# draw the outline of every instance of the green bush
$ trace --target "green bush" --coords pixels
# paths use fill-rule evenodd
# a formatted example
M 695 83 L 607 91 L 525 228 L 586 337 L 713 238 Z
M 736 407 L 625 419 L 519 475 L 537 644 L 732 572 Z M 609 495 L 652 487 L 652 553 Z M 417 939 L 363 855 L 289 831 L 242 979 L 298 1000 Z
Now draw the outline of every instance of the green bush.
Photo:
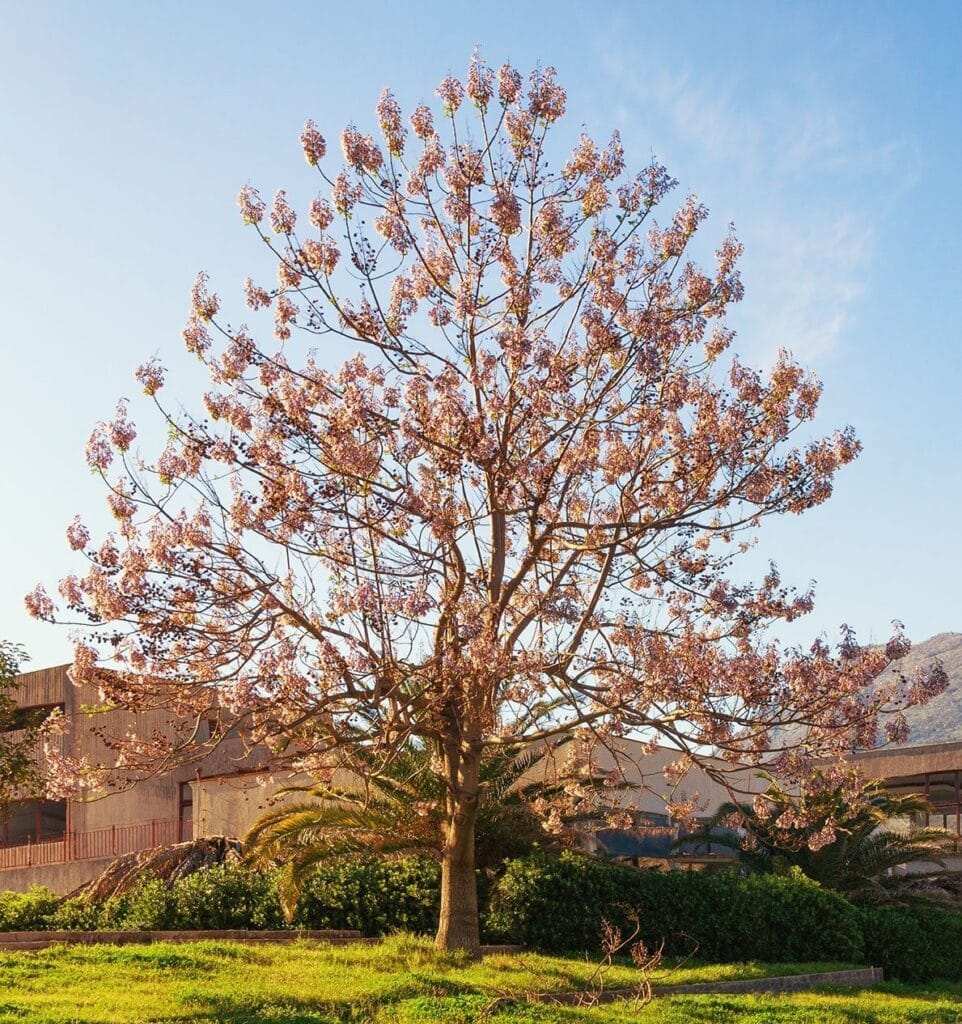
M 491 936 L 551 951 L 598 950 L 603 919 L 625 929 L 632 911 L 639 915 L 642 939 L 650 946 L 664 945 L 667 954 L 697 953 L 698 958 L 714 961 L 762 960 L 775 961 L 833 960 L 858 962 L 864 957 L 859 911 L 845 899 L 802 876 L 740 875 L 734 871 L 716 873 L 635 871 L 567 853 L 556 859 L 535 855 L 511 862 L 493 891 L 486 923 Z
M 304 886 L 294 921 L 295 926 L 310 928 L 334 928 L 359 929 L 364 936 L 374 936 L 400 930 L 418 933 L 430 933 L 436 930 L 439 910 L 440 868 L 436 861 L 423 857 L 406 857 L 398 860 L 338 858 L 320 866 Z
M 283 927 L 274 875 L 249 872 L 237 865 L 215 865 L 198 871 L 171 884 L 152 877 L 145 877 L 125 893 L 108 898 L 100 907 L 79 906 L 63 911 L 67 921 L 72 913 L 81 928 L 85 922 L 96 921 L 94 926 L 109 930 L 174 930 L 267 929 Z
M 652 947 L 664 942 L 669 955 L 692 953 L 707 961 L 849 961 L 881 966 L 889 977 L 911 982 L 962 980 L 962 914 L 927 906 L 873 908 L 856 906 L 797 872 L 789 876 L 636 871 L 569 853 L 556 858 L 538 854 L 508 862 L 504 875 L 493 885 L 482 920 L 488 940 L 522 942 L 541 951 L 598 951 L 602 919 L 627 929 L 631 911 L 639 913 L 642 938 Z M 250 872 L 237 864 L 205 868 L 172 884 L 145 876 L 128 892 L 95 905 L 84 898 L 62 898 L 39 885 L 26 893 L 0 892 L 0 931 L 92 929 L 140 930 L 253 928 L 285 928 L 278 901 L 276 874 Z M 397 931 L 432 933 L 437 926 L 440 872 L 437 862 L 420 856 L 394 860 L 342 857 L 321 865 L 306 883 L 293 925 L 304 928 L 351 928 L 371 937 Z M 487 892 L 489 880 L 482 878 L 481 896 Z
M 96 930 L 101 927 L 102 919 L 102 906 L 94 903 L 83 896 L 65 898 L 60 902 L 55 912 L 47 921 L 46 927 L 51 930 L 62 931 L 69 931 L 74 930 L 83 931 Z
M 173 887 L 176 927 L 189 930 L 202 929 L 276 929 L 285 927 L 278 899 L 275 876 L 269 873 L 251 872 L 237 865 L 217 865 L 200 870 L 177 881 Z
M 167 930 L 177 927 L 175 894 L 167 883 L 157 878 L 148 876 L 141 879 L 128 892 L 110 897 L 103 903 L 100 918 L 100 927 L 106 930 Z
M 26 893 L 7 891 L 0 892 L 0 931 L 27 931 L 40 930 L 47 927 L 48 919 L 54 915 L 61 900 L 59 896 L 43 886 L 34 886 Z
M 962 915 L 931 906 L 914 906 L 906 908 L 860 908 L 866 962 L 883 968 L 887 977 L 912 982 L 923 982 L 935 979 L 962 980 Z
M 143 877 L 128 891 L 95 904 L 82 897 L 64 899 L 38 886 L 28 893 L 0 892 L 0 930 L 164 930 L 275 929 L 287 927 L 278 902 L 276 873 L 250 871 L 239 865 L 217 865 L 200 870 L 171 884 L 150 876 Z M 439 866 L 428 858 L 411 857 L 394 860 L 338 858 L 320 866 L 306 884 L 293 927 L 358 929 L 367 937 L 398 931 L 429 933 L 436 929 L 439 904 Z

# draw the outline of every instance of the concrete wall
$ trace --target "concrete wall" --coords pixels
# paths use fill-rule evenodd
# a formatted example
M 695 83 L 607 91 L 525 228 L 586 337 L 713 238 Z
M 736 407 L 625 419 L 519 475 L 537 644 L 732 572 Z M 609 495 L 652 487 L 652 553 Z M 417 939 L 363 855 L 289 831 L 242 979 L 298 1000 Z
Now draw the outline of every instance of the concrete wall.
M 61 895 L 67 895 L 87 882 L 98 876 L 111 862 L 113 858 L 105 858 L 21 868 L 10 868 L 0 871 L 0 890 L 24 892 L 35 885 L 42 885 Z
M 764 791 L 769 783 L 757 777 L 757 769 L 733 766 L 716 758 L 704 757 L 703 762 L 721 775 L 721 782 L 701 767 L 692 764 L 680 777 L 668 781 L 664 771 L 683 756 L 677 749 L 660 746 L 652 750 L 636 740 L 622 738 L 611 741 L 609 746 L 597 746 L 592 753 L 592 769 L 601 774 L 618 768 L 628 788 L 614 789 L 607 796 L 613 805 L 645 814 L 662 815 L 667 812 L 667 804 L 695 800 L 697 816 L 708 815 L 728 800 L 744 800 L 746 795 Z M 555 781 L 571 748 L 567 745 L 533 766 L 526 774 L 525 781 Z
M 74 687 L 67 676 L 68 664 L 22 674 L 17 702 L 24 707 L 62 703 L 69 727 L 58 741 L 61 755 L 92 764 L 112 764 L 116 756 L 110 744 L 130 732 L 148 736 L 155 731 L 165 732 L 176 727 L 176 720 L 167 712 L 136 714 L 123 711 L 94 711 L 101 702 L 94 687 Z M 114 789 L 87 795 L 83 799 L 68 801 L 67 829 L 72 832 L 85 832 L 133 823 L 176 820 L 179 814 L 180 783 L 189 781 L 195 774 L 191 767 L 181 767 L 168 774 L 119 785 Z M 43 754 L 38 752 L 41 770 L 44 766 Z
M 888 747 L 867 751 L 860 751 L 846 758 L 859 766 L 867 777 L 885 779 L 951 771 L 962 769 L 962 741 L 899 747 Z
M 619 766 L 630 788 L 608 794 L 615 805 L 644 814 L 664 815 L 668 802 L 695 801 L 698 815 L 710 814 L 724 802 L 765 790 L 767 782 L 757 778 L 755 769 L 735 768 L 714 758 L 705 760 L 725 774 L 723 783 L 714 779 L 701 768 L 693 766 L 671 785 L 664 776 L 665 767 L 679 759 L 680 751 L 662 747 L 650 752 L 634 740 L 621 739 L 613 750 L 599 749 L 594 756 L 594 770 L 605 772 Z M 222 835 L 242 837 L 261 814 L 280 805 L 305 799 L 296 795 L 282 795 L 280 790 L 292 785 L 307 785 L 310 780 L 305 776 L 256 774 L 203 778 L 192 782 L 195 837 Z M 565 755 L 564 749 L 555 757 L 538 762 L 525 774 L 524 781 L 554 781 Z M 360 789 L 362 784 L 347 773 L 338 772 L 334 783 L 339 787 Z
M 237 769 L 247 764 L 248 752 L 236 739 L 229 738 L 197 765 L 181 765 L 165 773 L 115 780 L 110 788 L 67 801 L 67 834 L 80 834 L 80 844 L 72 844 L 72 862 L 28 867 L 0 867 L 0 889 L 26 889 L 32 884 L 44 884 L 57 891 L 69 891 L 98 874 L 109 860 L 98 857 L 113 845 L 110 830 L 118 830 L 117 854 L 180 838 L 181 787 L 195 780 L 198 772 L 209 774 Z M 69 727 L 56 740 L 60 754 L 93 765 L 114 765 L 117 755 L 111 743 L 129 734 L 148 736 L 185 727 L 166 710 L 138 714 L 117 710 L 95 710 L 102 703 L 95 687 L 76 688 L 68 678 L 68 664 L 22 674 L 19 678 L 18 703 L 21 707 L 62 704 Z M 42 749 L 37 754 L 41 774 L 47 767 Z M 81 856 L 92 854 L 91 859 L 77 859 L 77 848 L 87 845 Z M 185 827 L 184 838 L 190 838 L 190 826 Z
M 258 818 L 265 812 L 282 806 L 300 802 L 314 802 L 309 795 L 300 793 L 286 794 L 281 791 L 292 786 L 309 786 L 312 780 L 308 775 L 278 772 L 273 774 L 251 773 L 199 778 L 192 783 L 194 818 L 194 838 L 223 835 L 242 838 Z M 361 782 L 349 773 L 339 770 L 334 773 L 332 784 L 343 789 L 362 789 Z
M 267 810 L 292 799 L 277 796 L 280 790 L 292 784 L 291 776 L 241 775 L 196 780 L 191 786 L 193 794 L 194 838 L 222 835 L 242 838 L 257 818 Z M 308 781 L 300 778 L 301 783 Z

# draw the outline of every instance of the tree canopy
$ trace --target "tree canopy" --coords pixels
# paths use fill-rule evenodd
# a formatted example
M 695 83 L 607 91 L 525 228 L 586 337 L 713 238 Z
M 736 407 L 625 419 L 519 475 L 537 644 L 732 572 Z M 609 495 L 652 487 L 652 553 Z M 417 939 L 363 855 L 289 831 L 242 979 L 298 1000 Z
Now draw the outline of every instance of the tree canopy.
M 33 794 L 41 785 L 37 755 L 41 729 L 46 714 L 41 718 L 22 711 L 16 693 L 19 685 L 18 676 L 27 657 L 22 647 L 9 641 L 0 640 L 0 809 L 12 799 Z
M 240 213 L 271 255 L 277 283 L 244 281 L 250 324 L 233 325 L 204 272 L 195 282 L 183 341 L 210 372 L 202 410 L 165 401 L 165 368 L 148 361 L 136 375 L 167 425 L 169 443 L 154 457 L 134 452 L 136 430 L 123 403 L 90 437 L 86 459 L 106 483 L 117 532 L 95 543 L 79 519 L 68 528 L 69 544 L 89 559 L 87 574 L 63 579 L 56 602 L 40 586 L 26 598 L 34 615 L 87 623 L 76 649 L 74 678 L 99 682 L 105 699 L 133 710 L 169 706 L 188 723 L 167 745 L 157 736 L 125 741 L 123 763 L 163 765 L 201 749 L 198 722 L 215 706 L 283 763 L 325 776 L 343 748 L 364 748 L 387 760 L 413 737 L 430 745 L 447 794 L 440 944 L 478 948 L 472 851 L 482 750 L 560 736 L 574 729 L 598 744 L 630 732 L 677 748 L 682 760 L 712 751 L 735 763 L 780 755 L 780 769 L 801 774 L 819 757 L 876 741 L 880 711 L 892 710 L 891 736 L 904 730 L 898 710 L 945 685 L 937 671 L 867 690 L 879 671 L 908 648 L 900 633 L 888 645 L 864 650 L 846 630 L 836 650 L 820 639 L 807 650 L 780 648 L 771 629 L 810 611 L 814 596 L 788 588 L 774 566 L 754 583 L 733 572 L 759 524 L 770 515 L 802 513 L 828 500 L 837 473 L 861 448 L 850 427 L 822 437 L 810 433 L 822 385 L 783 352 L 764 376 L 732 357 L 725 311 L 742 297 L 736 236 L 725 233 L 707 270 L 691 254 L 708 210 L 692 195 L 661 214 L 676 182 L 657 161 L 631 174 L 617 132 L 602 146 L 584 133 L 565 156 L 552 136 L 567 100 L 553 68 L 492 70 L 475 54 L 464 81 L 448 76 L 439 86 L 440 111 L 421 104 L 406 119 L 389 89 L 375 106 L 381 141 L 352 124 L 341 133 L 341 167 L 312 121 L 300 139 L 321 191 L 299 214 L 283 189 L 268 203 L 252 185 L 239 194 Z M 85 766 L 61 762 L 63 779 L 81 781 Z M 788 725 L 798 727 L 789 749 L 777 750 Z

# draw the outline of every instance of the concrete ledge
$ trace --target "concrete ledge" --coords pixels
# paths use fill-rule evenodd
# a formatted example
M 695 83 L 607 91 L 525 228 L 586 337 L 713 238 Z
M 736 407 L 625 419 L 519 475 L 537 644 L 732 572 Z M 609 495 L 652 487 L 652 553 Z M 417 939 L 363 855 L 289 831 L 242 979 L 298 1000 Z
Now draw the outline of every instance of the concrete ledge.
M 180 943 L 207 940 L 225 940 L 249 943 L 269 942 L 282 943 L 305 939 L 341 944 L 352 942 L 370 942 L 361 938 L 361 932 L 354 930 L 275 930 L 256 931 L 235 929 L 231 930 L 187 931 L 45 931 L 0 933 L 0 950 L 9 951 L 47 948 L 55 944 L 128 944 L 162 942 Z
M 883 968 L 869 967 L 840 971 L 784 976 L 769 978 L 735 979 L 724 981 L 662 987 L 655 990 L 657 995 L 748 992 L 753 993 L 798 991 L 828 984 L 839 984 L 860 987 L 867 987 L 884 982 Z
M 868 987 L 884 982 L 883 968 L 869 967 L 846 970 L 763 978 L 732 979 L 724 981 L 662 986 L 654 986 L 652 991 L 654 998 L 690 994 L 784 993 L 811 989 L 822 985 L 837 984 L 858 987 Z M 589 1002 L 611 1002 L 636 998 L 636 991 L 629 989 L 613 989 L 592 995 L 584 992 L 541 993 L 529 997 L 528 1002 L 555 1003 L 575 1006 Z
M 118 945 L 159 942 L 179 943 L 208 940 L 224 940 L 248 943 L 289 943 L 302 938 L 340 945 L 353 943 L 370 945 L 379 943 L 381 938 L 364 938 L 358 930 L 241 930 L 124 931 L 60 931 L 0 932 L 0 951 L 24 951 L 44 949 L 56 944 L 114 944 Z M 482 945 L 482 955 L 516 954 L 523 951 L 523 945 Z
M 100 875 L 116 859 L 114 856 L 26 867 L 16 867 L 0 868 L 0 891 L 27 891 L 32 885 L 43 885 L 59 895 L 66 895 Z

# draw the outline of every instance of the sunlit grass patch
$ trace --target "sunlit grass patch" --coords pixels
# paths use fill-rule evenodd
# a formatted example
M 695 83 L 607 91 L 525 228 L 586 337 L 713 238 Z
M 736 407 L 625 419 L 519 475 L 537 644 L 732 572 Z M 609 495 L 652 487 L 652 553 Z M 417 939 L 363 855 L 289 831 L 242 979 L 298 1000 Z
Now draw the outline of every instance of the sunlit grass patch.
M 400 934 L 377 945 L 332 945 L 305 940 L 286 945 L 245 945 L 228 942 L 115 946 L 58 946 L 38 952 L 0 954 L 0 1024 L 252 1024 L 263 1021 L 291 1024 L 421 1024 L 425 1022 L 509 1024 L 633 1024 L 677 1024 L 718 1022 L 736 1024 L 854 1024 L 860 1020 L 892 1024 L 958 1024 L 962 1019 L 962 985 L 929 986 L 926 990 L 897 984 L 871 991 L 839 990 L 791 995 L 666 997 L 645 1008 L 623 1003 L 581 1008 L 532 1003 L 527 1000 L 535 993 L 583 989 L 596 967 L 584 957 L 498 954 L 473 964 L 461 955 L 438 953 L 428 940 Z M 656 986 L 841 969 L 840 964 L 668 964 L 655 974 Z M 639 980 L 636 968 L 619 962 L 605 975 L 605 989 L 631 987 Z

